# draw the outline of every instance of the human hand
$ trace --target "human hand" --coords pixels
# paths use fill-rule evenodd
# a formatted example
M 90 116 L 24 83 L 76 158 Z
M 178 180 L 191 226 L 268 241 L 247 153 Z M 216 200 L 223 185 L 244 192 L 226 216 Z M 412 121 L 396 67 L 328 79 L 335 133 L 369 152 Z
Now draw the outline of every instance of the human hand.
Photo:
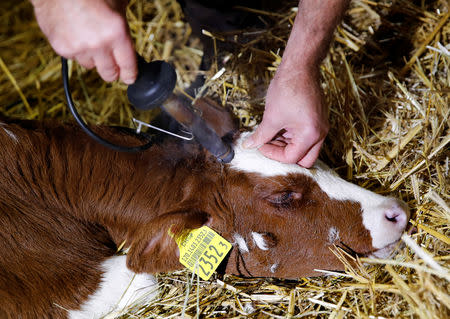
M 295 163 L 305 167 L 311 167 L 316 160 L 328 130 L 327 110 L 322 100 L 322 93 L 319 84 L 319 65 L 325 56 L 335 28 L 341 19 L 350 0 L 328 0 L 324 1 L 308 0 L 300 0 L 298 8 L 298 13 L 296 17 L 279 67 L 269 87 L 266 98 L 266 109 L 261 123 L 252 136 L 244 143 L 244 147 L 258 147 L 262 154 L 268 157 L 282 162 Z
M 131 38 L 129 34 L 125 14 L 127 0 L 31 0 L 34 6 L 36 18 L 41 29 L 48 39 L 56 53 L 69 59 L 73 59 L 83 66 L 89 69 L 96 67 L 99 74 L 106 81 L 113 81 L 119 78 L 126 84 L 131 84 L 135 81 L 137 74 L 136 56 Z
M 245 141 L 243 146 L 249 148 L 258 147 L 260 152 L 267 157 L 281 162 L 294 163 L 307 168 L 311 167 L 317 159 L 321 147 L 328 131 L 327 109 L 324 105 L 318 79 L 318 67 L 301 70 L 284 69 L 280 66 L 268 89 L 266 99 L 266 106 L 262 121 L 252 136 Z

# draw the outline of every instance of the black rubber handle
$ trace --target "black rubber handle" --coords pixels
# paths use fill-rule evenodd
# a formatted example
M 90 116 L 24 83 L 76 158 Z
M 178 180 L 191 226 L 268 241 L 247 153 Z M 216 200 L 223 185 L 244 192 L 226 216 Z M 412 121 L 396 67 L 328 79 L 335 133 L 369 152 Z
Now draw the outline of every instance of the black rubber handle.
M 153 61 L 148 63 L 139 55 L 137 56 L 138 66 L 138 75 L 136 81 L 132 85 L 128 86 L 127 92 L 128 98 L 132 105 L 137 109 L 145 111 L 161 106 L 164 101 L 172 94 L 176 84 L 177 75 L 173 67 L 168 63 L 164 61 Z
M 198 142 L 215 156 L 219 160 L 225 163 L 230 162 L 234 156 L 231 146 L 224 143 L 220 137 L 209 126 L 186 105 L 172 93 L 176 84 L 176 73 L 173 67 L 165 61 L 154 61 L 147 63 L 142 57 L 138 55 L 138 76 L 134 84 L 130 85 L 127 90 L 128 99 L 133 106 L 137 109 L 145 111 L 158 107 L 161 107 L 178 122 L 188 128 L 192 133 Z

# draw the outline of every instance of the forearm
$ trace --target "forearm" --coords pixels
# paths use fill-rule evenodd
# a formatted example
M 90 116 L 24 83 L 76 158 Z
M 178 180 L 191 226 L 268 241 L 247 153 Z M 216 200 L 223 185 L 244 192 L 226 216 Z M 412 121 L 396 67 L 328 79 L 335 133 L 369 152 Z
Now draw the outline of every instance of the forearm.
M 280 66 L 270 84 L 266 96 L 266 106 L 262 121 L 256 131 L 245 143 L 245 147 L 257 147 L 262 154 L 277 161 L 289 163 L 296 163 L 304 167 L 311 167 L 317 159 L 322 144 L 328 131 L 327 109 L 323 102 L 319 81 L 318 66 L 326 54 L 335 28 L 347 7 L 349 0 L 300 0 L 297 15 Z M 273 143 L 274 137 L 277 143 Z
M 341 19 L 350 1 L 348 0 L 300 0 L 298 8 L 298 12 L 283 56 L 282 64 L 282 68 L 293 69 L 317 67 L 326 55 L 334 30 Z

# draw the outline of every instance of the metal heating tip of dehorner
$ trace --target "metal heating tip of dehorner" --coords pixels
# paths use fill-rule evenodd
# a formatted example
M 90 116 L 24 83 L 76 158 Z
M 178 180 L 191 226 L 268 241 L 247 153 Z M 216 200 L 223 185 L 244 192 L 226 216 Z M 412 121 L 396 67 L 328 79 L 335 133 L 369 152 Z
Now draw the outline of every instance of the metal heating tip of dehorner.
M 136 109 L 143 110 L 149 110 L 158 107 L 160 107 L 178 122 L 189 130 L 198 142 L 221 162 L 230 163 L 234 156 L 234 152 L 230 145 L 224 142 L 210 126 L 198 115 L 194 111 L 190 105 L 173 93 L 176 82 L 176 73 L 173 67 L 165 61 L 154 61 L 147 63 L 142 57 L 138 56 L 138 77 L 134 84 L 130 85 L 127 90 L 128 98 L 131 103 Z
M 230 163 L 234 156 L 234 152 L 230 145 L 224 142 L 210 126 L 198 115 L 194 111 L 190 106 L 185 104 L 185 102 L 174 94 L 162 104 L 161 108 L 179 123 L 188 129 L 199 143 L 220 161 L 224 163 Z

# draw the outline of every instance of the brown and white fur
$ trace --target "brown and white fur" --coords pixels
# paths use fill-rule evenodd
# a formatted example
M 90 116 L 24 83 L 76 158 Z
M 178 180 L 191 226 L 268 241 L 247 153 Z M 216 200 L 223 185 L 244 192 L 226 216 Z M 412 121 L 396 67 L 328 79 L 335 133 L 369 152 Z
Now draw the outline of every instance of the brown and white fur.
M 247 133 L 239 134 L 234 141 L 235 159 L 229 164 L 221 164 L 196 144 L 167 140 L 156 142 L 148 151 L 136 154 L 118 153 L 98 145 L 72 124 L 46 124 L 31 122 L 0 122 L 0 318 L 93 318 L 124 306 L 133 297 L 151 298 L 153 294 L 146 295 L 143 286 L 155 291 L 155 281 L 150 274 L 183 268 L 178 261 L 178 248 L 168 233 L 169 228 L 176 232 L 208 225 L 232 243 L 234 247 L 225 263 L 224 272 L 242 276 L 265 276 L 287 278 L 321 275 L 315 269 L 341 270 L 343 266 L 330 250 L 333 245 L 346 247 L 361 255 L 388 255 L 404 230 L 409 214 L 405 204 L 398 200 L 381 196 L 344 181 L 319 162 L 310 170 L 264 158 L 256 149 L 245 149 L 240 146 Z M 99 134 L 123 144 L 141 143 L 137 137 L 116 129 L 98 128 Z M 115 256 L 116 249 L 124 241 L 128 256 Z M 126 295 L 122 297 L 135 273 L 137 274 Z

